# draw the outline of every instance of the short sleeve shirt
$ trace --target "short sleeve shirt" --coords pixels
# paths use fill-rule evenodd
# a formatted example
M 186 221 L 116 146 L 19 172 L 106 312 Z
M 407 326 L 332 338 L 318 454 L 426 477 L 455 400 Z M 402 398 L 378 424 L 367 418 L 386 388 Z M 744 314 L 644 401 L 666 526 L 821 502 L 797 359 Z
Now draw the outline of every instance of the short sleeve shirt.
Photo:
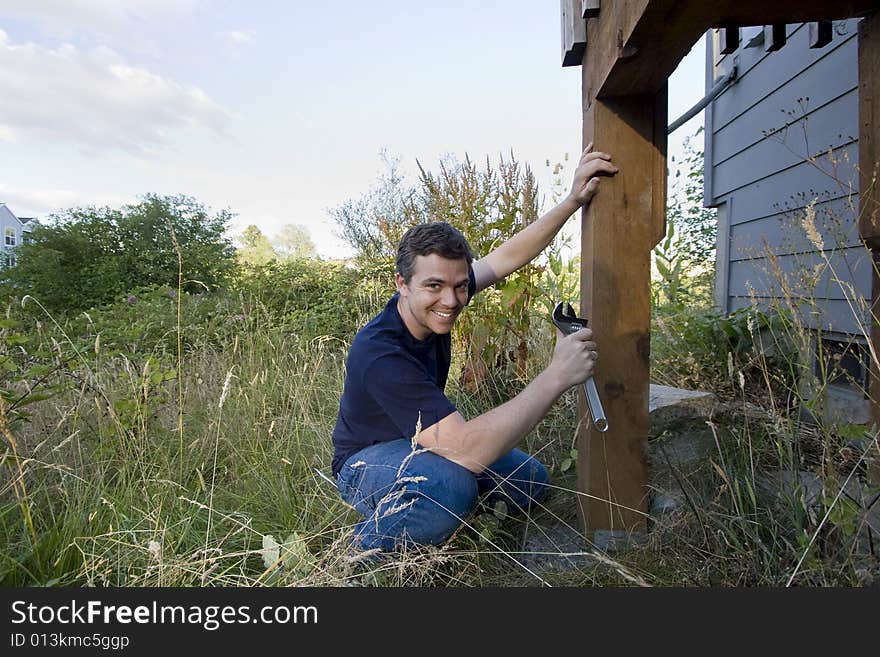
M 346 376 L 333 437 L 334 452 L 332 471 L 335 478 L 347 459 L 356 452 L 370 445 L 414 436 L 418 425 L 424 430 L 454 412 L 456 408 L 444 393 L 451 361 L 451 338 L 449 334 L 431 334 L 424 340 L 416 340 L 406 327 L 397 309 L 399 295 L 395 294 L 380 313 L 357 333 L 349 351 L 346 363 Z M 469 271 L 468 302 L 475 292 L 474 275 Z

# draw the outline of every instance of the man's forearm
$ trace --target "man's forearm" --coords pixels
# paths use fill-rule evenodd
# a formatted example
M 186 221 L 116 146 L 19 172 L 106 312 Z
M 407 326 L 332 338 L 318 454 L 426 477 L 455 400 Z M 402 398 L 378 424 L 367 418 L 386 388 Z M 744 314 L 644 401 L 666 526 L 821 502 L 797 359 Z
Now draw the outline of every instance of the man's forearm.
M 490 263 L 495 271 L 497 279 L 501 279 L 535 259 L 552 241 L 565 223 L 581 206 L 577 201 L 568 196 L 561 202 L 534 222 L 510 238 L 501 246 L 497 249 Z
M 521 392 L 509 401 L 466 422 L 458 434 L 456 448 L 447 452 L 438 450 L 440 454 L 476 473 L 480 472 L 511 450 L 532 430 L 566 389 L 550 371 L 545 369 Z

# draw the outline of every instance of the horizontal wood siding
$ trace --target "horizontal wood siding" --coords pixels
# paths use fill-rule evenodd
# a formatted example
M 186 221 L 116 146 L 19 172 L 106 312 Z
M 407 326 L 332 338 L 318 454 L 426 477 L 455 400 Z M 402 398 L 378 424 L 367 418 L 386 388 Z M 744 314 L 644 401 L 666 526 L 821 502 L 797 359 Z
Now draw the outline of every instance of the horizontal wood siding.
M 852 193 L 848 185 L 839 183 L 826 172 L 825 157 L 816 162 L 821 165 L 821 169 L 808 162 L 802 162 L 794 166 L 775 173 L 772 177 L 755 181 L 745 187 L 738 188 L 716 199 L 717 203 L 735 197 L 737 207 L 731 219 L 731 224 L 743 223 L 783 212 L 792 212 L 804 207 L 815 197 L 821 201 Z M 858 158 L 858 143 L 854 142 L 836 150 L 833 154 L 834 163 L 848 163 L 850 167 Z M 852 176 L 842 172 L 838 176 L 849 180 L 855 182 Z M 857 208 L 857 198 L 853 198 L 853 203 Z M 748 175 L 744 171 L 743 178 Z
M 712 190 L 712 205 L 729 204 L 728 228 L 719 235 L 719 252 L 726 252 L 726 296 L 720 305 L 729 312 L 756 302 L 763 305 L 786 304 L 786 297 L 796 299 L 806 326 L 842 333 L 864 334 L 863 301 L 870 298 L 872 268 L 869 254 L 858 239 L 856 224 L 858 213 L 858 105 L 857 20 L 834 22 L 834 40 L 825 48 L 809 49 L 807 25 L 789 25 L 787 44 L 778 52 L 766 53 L 764 43 L 720 58 L 706 80 L 708 85 L 736 64 L 739 79 L 714 101 L 707 123 L 707 189 Z
M 851 219 L 855 214 L 850 196 L 837 196 L 817 203 L 813 206 L 810 220 L 807 212 L 800 206 L 793 210 L 787 210 L 746 221 L 741 220 L 730 228 L 729 257 L 731 261 L 763 257 L 768 254 L 777 255 L 795 254 L 815 251 L 820 248 L 824 250 L 844 248 L 861 247 L 856 224 Z
M 809 71 L 821 60 L 840 57 L 840 50 L 855 49 L 856 21 L 835 22 L 834 40 L 825 48 L 809 49 L 806 26 L 789 26 L 789 40 L 785 47 L 774 53 L 766 53 L 762 46 L 751 48 L 742 48 L 733 56 L 726 56 L 716 69 L 715 75 L 716 79 L 727 73 L 735 61 L 738 67 L 738 81 L 712 104 L 715 115 L 715 131 L 720 130 L 733 120 L 756 107 L 778 92 L 783 92 L 790 83 L 806 74 L 817 75 Z M 808 89 L 801 85 L 802 94 L 796 94 L 795 98 L 804 95 L 811 96 L 821 91 L 814 85 Z M 825 70 L 834 63 L 826 62 L 819 71 Z M 849 55 L 843 54 L 845 60 Z
M 854 306 L 845 300 L 828 300 L 818 303 L 810 299 L 794 299 L 794 306 L 804 326 L 809 328 L 822 330 L 827 338 L 838 339 L 845 339 L 849 336 L 864 336 L 870 329 L 869 315 L 864 304 Z M 778 300 L 771 298 L 730 296 L 730 312 L 756 305 L 760 307 L 765 307 L 778 304 Z
M 741 292 L 738 296 L 783 297 L 789 296 L 804 297 L 814 296 L 817 300 L 831 299 L 835 300 L 865 298 L 870 298 L 871 257 L 868 250 L 861 247 L 836 251 L 813 252 L 737 261 L 730 262 L 729 289 Z
M 845 163 L 843 153 L 828 158 L 828 150 L 835 151 L 858 141 L 851 131 L 857 132 L 858 98 L 857 91 L 854 87 L 851 91 L 822 107 L 806 114 L 805 119 L 744 147 L 740 144 L 727 158 L 714 163 L 714 188 L 717 196 L 722 196 L 758 181 L 767 179 L 789 168 L 807 163 L 814 158 L 821 158 L 820 166 L 833 178 L 840 178 L 843 184 L 854 183 L 856 173 L 855 162 Z M 731 125 L 738 130 L 741 141 L 750 139 L 749 130 L 758 131 L 760 126 L 751 122 L 746 116 Z M 718 141 L 712 154 L 718 158 Z M 853 117 L 843 122 L 840 117 Z M 727 148 L 731 145 L 728 139 Z

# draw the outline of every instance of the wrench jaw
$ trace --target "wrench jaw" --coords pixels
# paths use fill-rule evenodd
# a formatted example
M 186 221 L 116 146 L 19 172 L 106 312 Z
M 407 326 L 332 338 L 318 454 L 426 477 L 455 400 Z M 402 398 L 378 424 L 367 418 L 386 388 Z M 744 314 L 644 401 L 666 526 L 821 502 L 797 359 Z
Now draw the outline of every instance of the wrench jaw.
M 552 319 L 555 325 L 566 335 L 573 333 L 588 325 L 588 320 L 577 317 L 570 303 L 566 302 L 558 302 L 552 314 Z

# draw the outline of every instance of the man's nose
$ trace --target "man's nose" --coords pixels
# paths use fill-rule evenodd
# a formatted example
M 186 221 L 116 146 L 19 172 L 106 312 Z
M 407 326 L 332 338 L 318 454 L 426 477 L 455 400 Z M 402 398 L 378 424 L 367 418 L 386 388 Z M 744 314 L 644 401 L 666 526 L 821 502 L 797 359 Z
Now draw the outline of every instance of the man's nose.
M 459 304 L 455 289 L 453 288 L 445 288 L 442 299 L 445 306 L 452 308 L 457 308 Z

